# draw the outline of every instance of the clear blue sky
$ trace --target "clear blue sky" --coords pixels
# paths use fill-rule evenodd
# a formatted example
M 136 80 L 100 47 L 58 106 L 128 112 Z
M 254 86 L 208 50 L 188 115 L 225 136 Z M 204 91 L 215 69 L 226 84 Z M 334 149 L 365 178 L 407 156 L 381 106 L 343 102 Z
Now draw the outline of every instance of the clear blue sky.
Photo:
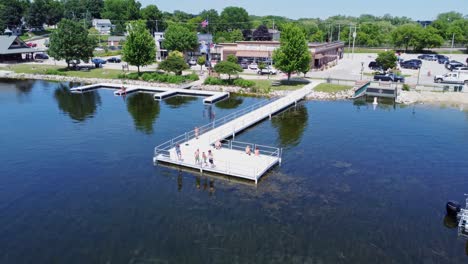
M 250 14 L 263 16 L 264 15 L 276 15 L 283 16 L 295 19 L 303 17 L 312 18 L 318 17 L 323 18 L 338 14 L 347 15 L 358 16 L 362 14 L 369 14 L 381 16 L 387 13 L 393 16 L 406 16 L 418 20 L 433 20 L 440 13 L 450 11 L 456 11 L 468 15 L 468 0 L 395 0 L 389 1 L 367 0 L 259 0 L 140 0 L 143 6 L 151 4 L 157 5 L 160 10 L 171 12 L 175 10 L 179 10 L 190 13 L 197 14 L 204 9 L 216 9 L 219 13 L 225 6 L 237 6 L 245 8 Z

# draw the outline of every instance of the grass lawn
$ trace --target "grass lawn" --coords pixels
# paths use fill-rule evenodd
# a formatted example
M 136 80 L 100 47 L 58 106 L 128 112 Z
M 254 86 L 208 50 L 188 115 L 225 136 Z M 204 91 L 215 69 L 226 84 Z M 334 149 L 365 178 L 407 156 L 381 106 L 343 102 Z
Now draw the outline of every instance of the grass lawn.
M 273 85 L 274 80 L 250 80 L 255 82 L 254 90 L 255 90 L 261 93 L 267 93 L 271 91 L 280 90 L 294 90 L 299 89 L 305 86 L 307 84 L 303 82 L 299 82 L 292 80 L 291 79 L 291 83 L 287 84 L 285 80 L 280 81 L 282 85 Z
M 351 86 L 341 85 L 332 84 L 326 83 L 322 83 L 318 85 L 317 85 L 314 90 L 320 92 L 334 93 L 347 90 L 352 88 Z
M 118 75 L 122 73 L 122 70 L 101 68 L 93 69 L 89 71 L 71 70 L 67 70 L 66 67 L 61 66 L 47 65 L 41 65 L 21 64 L 17 64 L 6 67 L 0 69 L 7 70 L 11 70 L 16 73 L 37 74 L 43 74 L 60 75 L 73 77 L 90 78 L 101 78 L 118 79 Z

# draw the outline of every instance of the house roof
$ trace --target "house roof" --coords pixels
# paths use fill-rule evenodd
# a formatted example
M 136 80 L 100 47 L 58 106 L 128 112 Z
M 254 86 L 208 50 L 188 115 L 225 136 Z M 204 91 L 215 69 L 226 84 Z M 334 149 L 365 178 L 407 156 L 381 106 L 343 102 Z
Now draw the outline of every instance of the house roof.
M 111 25 L 112 24 L 110 20 L 108 19 L 93 19 L 93 22 L 96 24 L 107 24 Z
M 46 49 L 31 48 L 26 45 L 26 43 L 21 40 L 16 36 L 1 35 L 0 38 L 0 54 L 7 54 L 28 53 L 44 51 Z

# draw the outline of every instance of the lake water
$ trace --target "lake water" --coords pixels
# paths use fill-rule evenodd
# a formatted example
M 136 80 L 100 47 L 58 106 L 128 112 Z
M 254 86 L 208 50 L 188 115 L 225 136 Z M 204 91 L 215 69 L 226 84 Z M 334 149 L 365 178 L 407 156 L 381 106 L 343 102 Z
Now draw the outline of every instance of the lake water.
M 209 108 L 203 105 L 202 98 L 178 97 L 156 103 L 150 94 L 136 94 L 123 98 L 113 96 L 112 91 L 102 90 L 79 95 L 67 92 L 69 84 L 37 81 L 2 81 L 0 88 L 0 263 L 295 263 L 467 263 L 465 241 L 457 239 L 456 230 L 444 226 L 444 203 L 451 198 L 462 202 L 468 190 L 468 114 L 455 108 L 380 105 L 374 110 L 372 104 L 347 102 L 306 102 L 249 129 L 238 136 L 236 140 L 283 147 L 283 164 L 268 173 L 258 184 L 202 175 L 151 164 L 154 146 L 197 126 L 257 102 L 263 98 L 235 97 Z

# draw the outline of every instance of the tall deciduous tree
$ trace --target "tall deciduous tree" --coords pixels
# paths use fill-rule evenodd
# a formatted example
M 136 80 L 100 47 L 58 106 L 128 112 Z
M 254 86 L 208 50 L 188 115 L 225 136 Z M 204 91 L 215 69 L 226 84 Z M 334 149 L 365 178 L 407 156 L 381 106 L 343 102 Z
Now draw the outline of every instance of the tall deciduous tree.
M 140 20 L 141 21 L 136 21 L 129 24 L 128 35 L 124 44 L 122 52 L 123 56 L 123 60 L 128 62 L 131 65 L 137 66 L 138 70 L 138 73 L 140 73 L 140 67 L 148 65 L 155 61 L 156 53 L 156 49 L 155 40 L 146 28 L 145 22 Z
M 0 20 L 4 22 L 5 27 L 12 29 L 21 26 L 22 22 L 21 20 L 23 16 L 27 13 L 27 10 L 29 6 L 29 0 L 2 0 L 0 8 Z
M 203 69 L 203 65 L 206 63 L 206 59 L 205 56 L 200 56 L 199 58 L 198 56 L 197 63 L 201 68 L 200 67 L 201 71 Z
M 58 60 L 64 59 L 67 63 L 67 67 L 69 67 L 72 60 L 79 60 L 88 61 L 93 55 L 93 51 L 97 44 L 96 38 L 88 34 L 88 32 L 82 23 L 66 19 L 63 19 L 58 25 L 58 29 L 52 33 L 50 40 L 50 44 L 48 52 L 50 56 L 51 56 Z
M 141 18 L 146 21 L 146 25 L 154 37 L 154 32 L 158 32 L 162 31 L 165 27 L 164 23 L 163 22 L 163 15 L 156 5 L 149 5 L 144 8 L 142 8 L 140 12 L 141 14 Z
M 167 50 L 184 52 L 194 50 L 199 46 L 197 36 L 195 32 L 189 30 L 183 26 L 176 24 L 172 24 L 166 29 L 164 37 L 165 37 L 164 46 Z
M 297 26 L 292 24 L 284 26 L 280 39 L 280 47 L 273 52 L 273 59 L 275 62 L 275 67 L 282 71 L 287 73 L 289 82 L 291 73 L 297 71 L 302 72 L 305 68 L 309 67 L 311 60 L 311 54 L 308 48 L 308 46 L 304 32 Z
M 229 36 L 230 38 L 230 42 L 233 42 L 242 41 L 244 38 L 241 30 L 237 29 L 232 31 L 231 31 L 229 35 L 231 36 Z
M 55 25 L 63 18 L 64 10 L 63 3 L 58 0 L 47 0 L 47 9 L 45 17 L 45 23 L 48 25 Z
M 113 33 L 118 35 L 124 33 L 125 29 L 125 22 L 128 21 L 136 20 L 140 18 L 140 10 L 141 6 L 140 2 L 133 0 L 105 0 L 103 9 L 101 14 L 102 18 L 110 19 L 113 24 L 115 25 L 115 29 Z
M 414 46 L 417 40 L 417 36 L 422 28 L 418 25 L 414 24 L 406 24 L 400 26 L 393 31 L 392 36 L 392 41 L 395 47 L 405 47 L 406 52 L 410 46 Z
M 233 6 L 224 8 L 222 12 L 221 11 L 220 19 L 223 25 L 223 29 L 226 31 L 237 29 L 250 29 L 251 25 L 249 17 L 249 15 L 245 9 L 240 7 L 231 7 Z

